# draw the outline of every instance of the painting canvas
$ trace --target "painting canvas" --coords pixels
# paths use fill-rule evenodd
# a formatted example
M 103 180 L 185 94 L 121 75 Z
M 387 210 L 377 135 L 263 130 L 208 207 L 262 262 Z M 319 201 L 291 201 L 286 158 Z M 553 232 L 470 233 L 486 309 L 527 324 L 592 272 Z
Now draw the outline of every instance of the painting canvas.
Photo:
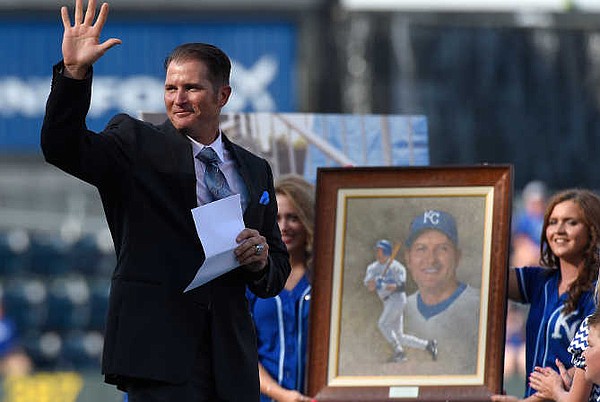
M 317 400 L 387 400 L 394 397 L 412 398 L 416 400 L 436 400 L 436 394 L 445 400 L 466 400 L 465 393 L 481 393 L 482 400 L 500 390 L 502 371 L 503 330 L 508 242 L 511 167 L 486 166 L 482 167 L 378 168 L 319 169 L 317 185 L 317 221 L 313 307 L 311 318 L 311 352 L 309 356 L 310 392 L 318 395 Z M 369 288 L 370 270 L 375 269 L 381 250 L 387 251 L 387 258 L 382 258 L 379 278 L 388 282 Z M 404 280 L 388 281 L 392 268 Z M 458 392 L 454 399 L 447 391 Z M 399 311 L 404 313 L 398 325 Z

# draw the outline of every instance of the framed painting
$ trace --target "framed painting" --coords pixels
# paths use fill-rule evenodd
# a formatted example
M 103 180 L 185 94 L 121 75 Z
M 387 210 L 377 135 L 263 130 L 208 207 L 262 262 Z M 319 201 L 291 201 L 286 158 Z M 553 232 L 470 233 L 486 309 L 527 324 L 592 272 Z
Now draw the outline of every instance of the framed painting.
M 448 167 L 389 167 L 321 168 L 317 170 L 317 186 L 313 289 L 308 364 L 308 393 L 320 401 L 488 401 L 490 396 L 502 391 L 507 275 L 512 189 L 512 168 L 509 164 Z

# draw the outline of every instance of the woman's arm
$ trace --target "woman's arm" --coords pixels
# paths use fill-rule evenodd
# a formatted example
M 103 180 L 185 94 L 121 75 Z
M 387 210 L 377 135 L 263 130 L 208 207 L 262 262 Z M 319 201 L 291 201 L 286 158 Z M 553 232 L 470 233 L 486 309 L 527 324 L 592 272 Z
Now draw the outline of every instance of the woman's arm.
M 260 392 L 278 402 L 308 402 L 312 399 L 295 390 L 290 390 L 282 387 L 274 380 L 260 362 L 259 365 Z
M 519 288 L 517 276 L 516 271 L 514 267 L 509 267 L 508 290 L 508 299 L 518 302 L 522 302 L 523 301 L 521 293 Z
M 569 392 L 569 398 L 559 402 L 569 401 L 570 402 L 587 402 L 589 398 L 590 394 L 592 390 L 593 384 L 589 382 L 585 379 L 585 370 L 576 367 L 573 377 L 573 383 Z

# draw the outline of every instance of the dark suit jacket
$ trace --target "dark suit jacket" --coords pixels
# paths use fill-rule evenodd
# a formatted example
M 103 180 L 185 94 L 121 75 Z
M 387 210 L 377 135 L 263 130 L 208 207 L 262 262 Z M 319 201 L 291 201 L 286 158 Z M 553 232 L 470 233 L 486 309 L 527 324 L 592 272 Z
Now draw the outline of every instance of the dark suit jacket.
M 74 80 L 61 76 L 59 63 L 55 69 L 41 134 L 41 145 L 46 161 L 98 188 L 117 254 L 117 264 L 113 274 L 103 356 L 103 370 L 106 382 L 119 384 L 126 377 L 158 380 L 173 383 L 184 382 L 190 378 L 193 363 L 198 353 L 211 355 L 217 389 L 223 399 L 239 401 L 258 401 L 258 378 L 255 334 L 245 298 L 246 285 L 260 297 L 272 297 L 282 290 L 290 270 L 286 249 L 282 242 L 276 220 L 277 211 L 271 170 L 267 162 L 224 138 L 224 144 L 234 157 L 249 192 L 249 204 L 244 214 L 246 227 L 257 229 L 267 239 L 269 246 L 269 265 L 257 274 L 240 267 L 190 292 L 182 293 L 204 261 L 204 253 L 197 235 L 190 210 L 197 206 L 195 187 L 196 180 L 190 141 L 176 131 L 169 121 L 157 127 L 123 114 L 115 116 L 100 134 L 86 130 L 85 119 L 90 104 L 92 73 L 84 80 Z M 258 202 L 264 190 L 269 193 L 270 201 L 266 206 Z

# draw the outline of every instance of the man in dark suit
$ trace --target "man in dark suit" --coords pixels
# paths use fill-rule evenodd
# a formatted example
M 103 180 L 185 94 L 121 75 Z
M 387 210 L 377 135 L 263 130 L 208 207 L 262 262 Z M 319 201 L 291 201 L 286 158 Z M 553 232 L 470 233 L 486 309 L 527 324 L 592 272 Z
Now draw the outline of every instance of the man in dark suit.
M 85 121 L 91 98 L 92 66 L 105 52 L 121 41 L 113 38 L 100 44 L 99 37 L 108 12 L 108 4 L 103 4 L 96 19 L 96 0 L 90 0 L 84 13 L 83 0 L 76 0 L 73 25 L 66 7 L 61 8 L 64 30 L 62 47 L 63 61 L 54 66 L 52 86 L 41 134 L 42 151 L 48 162 L 98 188 L 116 249 L 117 265 L 113 274 L 102 364 L 105 381 L 127 391 L 131 402 L 186 401 L 259 401 L 258 365 L 255 334 L 245 299 L 245 286 L 261 297 L 274 297 L 283 287 L 290 270 L 286 249 L 281 239 L 276 219 L 277 211 L 271 169 L 266 161 L 230 142 L 219 130 L 219 116 L 231 93 L 229 84 L 230 60 L 219 48 L 205 44 L 187 44 L 177 47 L 166 61 L 165 104 L 169 120 L 157 127 L 122 114 L 115 116 L 101 133 L 87 131 Z M 235 252 L 239 267 L 189 292 L 183 292 L 205 259 L 190 210 L 212 200 L 204 163 L 196 155 L 209 145 L 219 157 L 218 165 L 232 191 L 241 195 L 246 228 L 238 235 Z

